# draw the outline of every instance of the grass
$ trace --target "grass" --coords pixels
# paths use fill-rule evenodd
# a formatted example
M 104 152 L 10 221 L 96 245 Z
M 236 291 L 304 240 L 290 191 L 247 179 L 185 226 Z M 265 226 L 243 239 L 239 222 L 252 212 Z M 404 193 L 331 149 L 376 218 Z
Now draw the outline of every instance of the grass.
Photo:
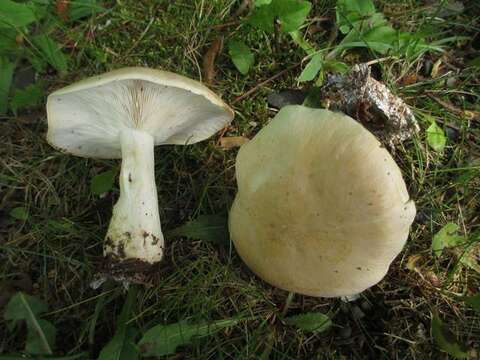
M 442 21 L 425 15 L 432 6 L 414 1 L 376 4 L 401 29 L 414 32 L 420 26 L 434 30 L 434 39 L 461 34 L 472 39 L 448 45 L 444 54 L 429 53 L 417 60 L 390 59 L 378 65 L 382 80 L 411 106 L 421 123 L 422 131 L 416 138 L 399 146 L 395 155 L 419 212 L 407 245 L 382 282 L 362 294 L 359 300 L 352 302 L 295 295 L 288 310 L 288 315 L 317 311 L 331 314 L 334 325 L 330 331 L 316 335 L 306 334 L 284 324 L 281 314 L 288 293 L 272 287 L 253 275 L 232 248 L 186 239 L 166 239 L 167 251 L 159 270 L 150 280 L 153 285 L 142 290 L 130 321 L 143 331 L 157 324 L 169 324 L 183 319 L 212 320 L 241 316 L 251 319 L 211 337 L 196 340 L 172 358 L 213 359 L 239 359 L 256 358 L 270 350 L 270 359 L 346 359 L 355 358 L 442 359 L 447 357 L 433 342 L 430 332 L 431 313 L 437 312 L 453 333 L 471 349 L 480 349 L 480 318 L 459 297 L 476 293 L 480 285 L 480 274 L 458 265 L 452 251 L 436 260 L 430 249 L 433 235 L 448 222 L 459 223 L 462 234 L 472 236 L 480 232 L 480 123 L 442 106 L 428 95 L 432 95 L 461 109 L 480 110 L 479 71 L 465 63 L 479 53 L 480 8 L 474 1 L 465 3 L 466 11 Z M 119 284 L 93 291 L 88 285 L 102 260 L 102 244 L 119 188 L 102 198 L 91 194 L 89 186 L 93 175 L 120 166 L 117 161 L 88 160 L 58 153 L 45 142 L 46 120 L 44 109 L 40 108 L 0 119 L 0 179 L 0 298 L 19 289 L 36 295 L 48 302 L 50 310 L 46 317 L 58 328 L 57 355 L 87 351 L 93 359 L 114 334 L 116 318 L 126 296 Z M 211 87 L 229 103 L 262 81 L 299 62 L 304 55 L 282 34 L 272 37 L 238 23 L 228 27 L 218 26 L 231 21 L 239 2 L 234 0 L 160 2 L 124 0 L 120 6 L 111 3 L 107 12 L 59 29 L 54 34 L 67 48 L 71 69 L 62 79 L 54 74 L 45 76 L 52 90 L 87 76 L 124 66 L 139 65 L 168 70 L 201 80 L 202 56 L 216 36 L 241 37 L 255 52 L 256 64 L 248 76 L 242 76 L 233 66 L 224 50 L 216 61 L 216 81 Z M 168 231 L 201 214 L 227 214 L 236 192 L 234 169 L 236 150 L 224 151 L 218 147 L 214 138 L 193 146 L 165 146 L 156 148 L 156 177 L 163 230 Z M 235 104 L 236 117 L 226 134 L 252 137 L 275 113 L 266 106 L 266 94 L 271 91 L 297 87 L 299 68 L 262 87 L 251 96 Z M 425 130 L 429 124 L 421 114 L 430 114 L 453 133 L 443 154 L 432 151 L 425 142 Z M 22 352 L 25 338 L 21 331 L 9 332 L 0 319 L 0 353 Z M 317 1 L 311 15 L 334 18 L 334 2 Z M 320 47 L 329 40 L 331 21 L 323 24 L 311 38 Z M 423 69 L 441 58 L 445 74 L 433 80 Z M 15 207 L 26 207 L 29 219 L 23 221 L 10 218 L 9 212 Z M 352 61 L 371 60 L 369 52 L 350 51 Z M 407 75 L 417 76 L 417 81 L 409 85 L 402 82 Z M 417 271 L 408 269 L 414 256 Z M 445 81 L 449 78 L 455 79 L 454 85 Z

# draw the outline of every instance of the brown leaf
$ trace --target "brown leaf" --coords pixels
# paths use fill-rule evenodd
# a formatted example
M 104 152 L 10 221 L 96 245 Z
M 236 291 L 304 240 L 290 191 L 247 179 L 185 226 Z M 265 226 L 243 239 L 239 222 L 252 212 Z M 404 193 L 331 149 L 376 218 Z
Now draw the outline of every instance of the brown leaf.
M 228 150 L 234 148 L 239 147 L 248 142 L 249 140 L 248 138 L 241 136 L 235 136 L 231 137 L 222 137 L 220 140 L 220 145 L 223 149 Z
M 63 20 L 67 20 L 68 16 L 67 14 L 68 12 L 69 0 L 57 0 L 56 3 L 56 11 L 58 16 Z
M 400 80 L 400 84 L 405 86 L 406 85 L 411 85 L 418 82 L 419 78 L 418 74 L 414 73 L 411 73 L 406 75 Z
M 214 79 L 216 74 L 215 67 L 215 61 L 218 55 L 221 51 L 223 47 L 223 36 L 220 35 L 212 42 L 203 59 L 203 68 L 204 82 L 207 84 L 211 84 Z

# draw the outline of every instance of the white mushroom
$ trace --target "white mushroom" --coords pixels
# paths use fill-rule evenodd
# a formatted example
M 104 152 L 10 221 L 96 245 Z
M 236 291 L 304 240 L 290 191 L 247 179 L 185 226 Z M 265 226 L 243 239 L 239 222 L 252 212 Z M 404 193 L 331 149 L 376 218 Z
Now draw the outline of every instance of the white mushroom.
M 47 140 L 53 146 L 74 155 L 93 158 L 122 158 L 120 181 L 120 197 L 114 207 L 104 246 L 104 254 L 108 260 L 109 271 L 117 278 L 122 279 L 161 260 L 164 243 L 159 217 L 157 193 L 154 175 L 154 146 L 165 144 L 192 144 L 209 137 L 233 120 L 234 113 L 218 96 L 198 82 L 173 73 L 145 68 L 125 68 L 84 80 L 59 90 L 50 95 L 47 102 L 48 128 Z
M 300 106 L 286 106 L 249 142 L 240 149 L 236 163 L 238 192 L 230 213 L 229 224 L 231 236 L 237 251 L 249 267 L 264 280 L 280 288 L 307 295 L 327 297 L 347 296 L 358 293 L 379 282 L 386 274 L 391 263 L 405 244 L 416 212 L 414 203 L 410 199 L 400 171 L 393 159 L 372 134 L 357 122 L 343 114 Z

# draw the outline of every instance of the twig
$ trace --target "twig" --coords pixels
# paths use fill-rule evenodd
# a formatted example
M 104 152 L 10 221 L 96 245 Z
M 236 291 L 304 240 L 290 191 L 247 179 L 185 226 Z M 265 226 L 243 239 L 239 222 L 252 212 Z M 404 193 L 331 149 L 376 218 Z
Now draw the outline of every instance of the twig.
M 237 25 L 241 22 L 238 20 L 233 20 L 235 21 L 230 21 L 225 23 L 212 26 L 212 28 L 217 30 L 232 26 Z
M 379 58 L 366 62 L 367 65 L 370 66 L 374 64 L 386 61 L 393 58 L 394 57 L 391 56 L 387 57 Z
M 203 60 L 203 74 L 205 83 L 209 85 L 213 82 L 216 74 L 215 67 L 215 62 L 218 55 L 223 49 L 223 36 L 221 35 L 214 39 L 209 48 L 205 54 Z
M 472 120 L 480 120 L 480 113 L 479 113 L 475 111 L 467 110 L 463 110 L 456 107 L 452 104 L 448 102 L 442 100 L 434 95 L 427 92 L 426 95 L 430 98 L 435 101 L 442 106 L 447 110 L 455 114 L 460 116 L 464 116 Z
M 240 96 L 234 99 L 231 104 L 233 105 L 239 102 L 248 97 L 257 91 L 266 84 L 282 76 L 288 72 L 292 70 L 301 65 L 301 62 L 298 63 L 293 65 L 283 70 L 269 78 L 263 81 L 252 88 Z
M 242 2 L 237 9 L 232 15 L 233 18 L 237 18 L 241 16 L 245 11 L 249 11 L 253 7 L 252 0 L 243 0 Z M 233 25 L 237 25 L 241 22 L 238 20 L 234 20 L 222 24 L 214 25 L 213 28 L 216 29 L 222 29 Z
M 248 97 L 257 91 L 263 86 L 268 83 L 282 76 L 286 73 L 292 70 L 301 65 L 301 62 L 298 63 L 293 65 L 283 70 L 258 84 L 240 96 L 234 99 L 231 103 L 232 106 L 237 103 Z M 224 136 L 227 131 L 230 125 L 226 125 L 221 131 L 218 138 L 217 145 L 218 147 L 220 143 L 220 139 Z
M 123 58 L 126 58 L 138 45 L 147 33 L 149 30 L 155 19 L 156 18 L 152 17 L 144 30 L 141 34 L 139 38 L 135 42 L 127 51 L 124 55 Z

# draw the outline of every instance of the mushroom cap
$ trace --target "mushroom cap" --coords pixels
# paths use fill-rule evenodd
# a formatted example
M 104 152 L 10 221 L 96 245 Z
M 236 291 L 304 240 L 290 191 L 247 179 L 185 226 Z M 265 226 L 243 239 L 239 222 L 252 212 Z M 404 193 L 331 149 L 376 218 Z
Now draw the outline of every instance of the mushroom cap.
M 280 288 L 307 295 L 326 297 L 346 296 L 361 292 L 379 282 L 386 274 L 391 263 L 405 244 L 416 212 L 414 202 L 410 200 L 401 172 L 393 159 L 372 134 L 360 124 L 344 114 L 298 106 L 286 106 L 248 143 L 242 146 L 236 159 L 236 172 L 238 192 L 229 215 L 229 223 L 231 238 L 239 255 L 256 274 L 266 281 Z
M 208 138 L 233 120 L 234 113 L 217 95 L 199 82 L 170 72 L 138 67 L 131 67 L 116 70 L 97 76 L 91 77 L 58 90 L 49 95 L 47 102 L 48 129 L 47 140 L 53 146 L 78 156 L 101 158 L 121 158 L 119 134 L 122 129 L 128 128 L 145 131 L 153 136 L 155 145 L 168 144 L 191 144 Z

